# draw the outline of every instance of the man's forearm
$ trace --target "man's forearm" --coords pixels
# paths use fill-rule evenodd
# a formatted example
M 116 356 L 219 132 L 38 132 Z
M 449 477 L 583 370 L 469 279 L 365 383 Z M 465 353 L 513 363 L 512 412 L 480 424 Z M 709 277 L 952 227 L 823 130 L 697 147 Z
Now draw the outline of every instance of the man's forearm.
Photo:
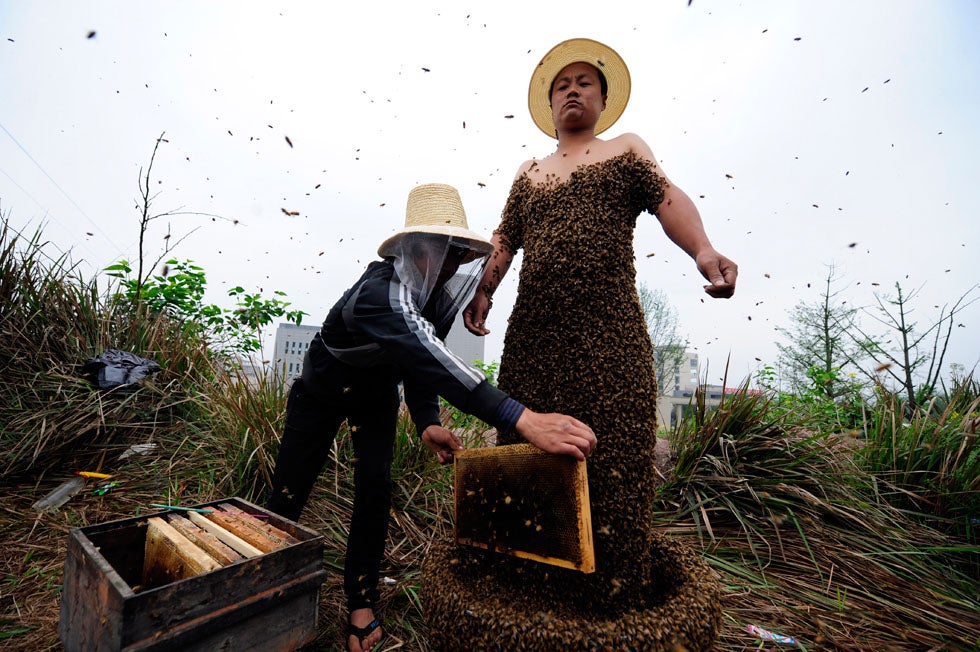
M 669 238 L 692 258 L 696 258 L 699 253 L 712 247 L 697 208 L 687 194 L 676 186 L 672 186 L 660 208 L 659 217 L 663 230 Z

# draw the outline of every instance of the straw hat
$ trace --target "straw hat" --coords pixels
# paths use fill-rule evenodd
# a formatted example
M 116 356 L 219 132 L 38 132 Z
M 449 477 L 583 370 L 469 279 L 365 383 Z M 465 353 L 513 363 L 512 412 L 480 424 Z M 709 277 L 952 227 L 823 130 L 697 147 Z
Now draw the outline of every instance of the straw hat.
M 601 71 L 607 82 L 608 94 L 605 110 L 601 113 L 595 129 L 596 134 L 603 132 L 619 119 L 626 107 L 630 93 L 630 75 L 625 63 L 618 53 L 604 44 L 585 38 L 576 38 L 564 41 L 553 47 L 542 59 L 533 72 L 529 85 L 528 104 L 532 118 L 537 126 L 548 136 L 555 138 L 556 134 L 549 95 L 552 83 L 561 70 L 572 63 L 585 62 Z
M 385 240 L 379 248 L 378 252 L 382 257 L 392 254 L 391 247 L 405 234 L 418 232 L 440 234 L 470 240 L 470 248 L 481 253 L 492 253 L 493 245 L 481 236 L 468 228 L 467 220 L 458 191 L 451 185 L 434 183 L 417 186 L 409 193 L 406 210 L 405 228 Z

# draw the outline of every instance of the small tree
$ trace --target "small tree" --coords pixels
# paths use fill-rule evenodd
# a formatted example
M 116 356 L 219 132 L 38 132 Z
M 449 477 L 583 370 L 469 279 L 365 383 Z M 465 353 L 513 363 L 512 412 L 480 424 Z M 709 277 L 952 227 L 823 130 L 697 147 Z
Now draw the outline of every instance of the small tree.
M 201 215 L 228 220 L 221 216 L 204 213 L 175 210 L 154 213 L 151 207 L 158 193 L 151 193 L 152 168 L 161 143 L 166 143 L 164 131 L 156 141 L 145 174 L 141 167 L 139 178 L 140 198 L 134 206 L 139 214 L 139 242 L 136 269 L 125 259 L 104 269 L 109 276 L 120 280 L 122 291 L 117 296 L 130 302 L 137 318 L 144 309 L 154 314 L 165 314 L 181 323 L 184 333 L 201 339 L 218 351 L 228 354 L 248 354 L 261 350 L 261 329 L 280 317 L 298 325 L 307 313 L 297 310 L 287 310 L 290 303 L 284 300 L 285 293 L 274 290 L 275 297 L 267 300 L 259 294 L 249 294 L 240 285 L 227 292 L 237 302 L 232 310 L 203 302 L 207 282 L 203 268 L 188 260 L 180 261 L 173 258 L 167 259 L 158 275 L 152 273 L 176 245 L 191 234 L 193 230 L 172 243 L 169 225 L 163 240 L 163 251 L 152 264 L 146 264 L 146 237 L 151 223 L 161 218 L 179 215 Z
M 141 167 L 138 179 L 140 194 L 140 198 L 136 202 L 134 207 L 140 215 L 139 222 L 139 231 L 137 267 L 135 275 L 133 279 L 136 283 L 136 298 L 143 297 L 140 288 L 143 284 L 174 247 L 193 233 L 194 229 L 172 242 L 169 223 L 167 228 L 167 232 L 163 239 L 163 250 L 155 261 L 150 264 L 145 264 L 145 257 L 146 237 L 151 223 L 161 218 L 182 215 L 194 215 L 205 216 L 235 222 L 223 216 L 192 211 L 183 211 L 179 209 L 173 209 L 159 213 L 153 213 L 151 207 L 158 194 L 151 192 L 151 174 L 156 155 L 161 144 L 167 142 L 164 131 L 156 140 L 148 165 L 145 171 Z
M 638 287 L 638 294 L 654 349 L 654 358 L 656 378 L 659 388 L 673 387 L 672 381 L 676 370 L 683 360 L 688 341 L 682 338 L 679 332 L 679 321 L 677 312 L 670 302 L 666 294 L 661 290 L 651 290 L 643 282 Z
M 891 379 L 897 386 L 897 392 L 904 395 L 907 413 L 911 414 L 920 406 L 932 398 L 939 383 L 945 356 L 957 314 L 978 299 L 975 295 L 980 285 L 975 285 L 959 297 L 952 306 L 944 305 L 940 308 L 938 318 L 925 328 L 921 328 L 912 317 L 914 310 L 911 304 L 917 297 L 922 287 L 907 294 L 897 281 L 895 297 L 876 295 L 877 308 L 865 312 L 891 332 L 887 339 L 871 337 L 860 328 L 855 327 L 848 333 L 853 343 L 857 345 L 862 353 L 875 362 L 874 370 L 864 372 L 883 387 L 885 379 Z
M 798 395 L 815 392 L 832 401 L 853 391 L 853 383 L 846 378 L 846 367 L 861 359 L 861 347 L 846 334 L 856 327 L 857 308 L 848 306 L 840 298 L 846 288 L 834 289 L 839 280 L 834 266 L 830 264 L 820 300 L 811 303 L 800 301 L 791 312 L 792 327 L 788 328 L 777 327 L 777 331 L 788 339 L 788 343 L 777 343 L 781 368 L 790 391 Z

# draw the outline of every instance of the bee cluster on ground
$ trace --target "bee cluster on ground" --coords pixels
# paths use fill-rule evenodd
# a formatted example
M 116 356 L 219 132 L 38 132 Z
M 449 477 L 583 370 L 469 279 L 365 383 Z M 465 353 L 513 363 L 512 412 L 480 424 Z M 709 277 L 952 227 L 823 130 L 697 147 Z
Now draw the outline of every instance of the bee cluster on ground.
M 599 442 L 587 465 L 597 572 L 588 574 L 447 543 L 435 544 L 424 565 L 422 593 L 432 649 L 582 650 L 619 646 L 642 650 L 709 649 L 721 624 L 720 586 L 709 567 L 693 551 L 655 531 L 651 524 L 657 482 L 654 454 L 656 439 L 656 385 L 651 344 L 635 285 L 633 229 L 642 210 L 653 212 L 663 199 L 664 181 L 647 162 L 630 153 L 577 169 L 567 180 L 533 183 L 526 175 L 515 181 L 499 233 L 505 244 L 524 248 L 519 294 L 510 318 L 498 386 L 534 411 L 567 413 L 592 426 Z M 499 437 L 497 444 L 519 443 L 518 434 Z
M 593 601 L 579 597 L 574 599 L 562 593 L 568 579 L 594 577 L 570 570 L 475 549 L 462 548 L 448 540 L 434 543 L 423 566 L 421 595 L 429 630 L 426 644 L 433 650 L 520 650 L 536 651 L 618 649 L 672 652 L 712 649 L 721 622 L 720 587 L 716 577 L 695 551 L 666 536 L 657 533 L 651 539 L 648 590 L 614 605 L 615 600 Z

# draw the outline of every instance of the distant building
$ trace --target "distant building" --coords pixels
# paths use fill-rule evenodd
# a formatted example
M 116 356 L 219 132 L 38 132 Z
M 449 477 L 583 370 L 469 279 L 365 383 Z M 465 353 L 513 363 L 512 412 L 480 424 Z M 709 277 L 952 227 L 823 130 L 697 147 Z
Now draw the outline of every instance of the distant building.
M 658 424 L 660 428 L 672 428 L 682 419 L 691 402 L 699 383 L 699 360 L 697 352 L 687 349 L 674 369 L 673 374 L 669 377 L 673 381 L 670 386 L 658 388 L 657 410 L 658 416 Z M 707 386 L 706 402 L 708 406 L 715 407 L 719 404 L 722 396 L 722 388 L 718 386 Z
M 298 325 L 290 323 L 280 323 L 277 327 L 274 346 L 273 365 L 284 372 L 284 377 L 287 384 L 291 383 L 292 379 L 301 373 L 303 360 L 310 343 L 314 336 L 320 329 L 320 325 Z
M 678 424 L 693 403 L 693 398 L 699 386 L 700 375 L 698 353 L 687 349 L 682 359 L 675 367 L 672 387 L 659 387 L 657 403 L 658 423 L 659 428 L 672 428 Z M 705 393 L 705 404 L 709 407 L 717 407 L 724 396 L 744 392 L 750 394 L 759 394 L 762 390 L 737 388 L 727 388 L 720 385 L 706 385 L 702 386 Z
M 673 380 L 673 387 L 669 388 L 673 395 L 679 394 L 685 392 L 693 391 L 697 386 L 699 381 L 699 361 L 698 354 L 689 349 L 684 351 L 681 361 L 676 365 L 672 376 Z
M 258 385 L 261 376 L 264 372 L 262 365 L 256 362 L 255 358 L 250 355 L 239 357 L 238 361 L 240 365 L 240 375 L 237 377 L 242 381 L 254 387 Z

